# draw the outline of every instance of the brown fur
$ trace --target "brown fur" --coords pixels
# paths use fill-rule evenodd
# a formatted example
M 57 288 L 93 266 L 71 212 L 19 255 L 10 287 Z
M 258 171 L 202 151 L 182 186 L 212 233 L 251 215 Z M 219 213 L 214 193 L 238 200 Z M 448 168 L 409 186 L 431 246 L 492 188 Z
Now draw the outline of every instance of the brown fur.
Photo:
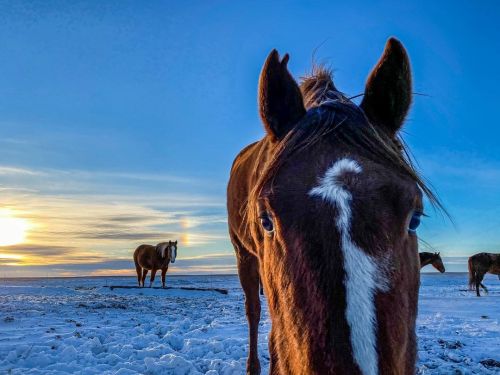
M 482 287 L 486 293 L 489 293 L 487 289 L 482 283 L 485 273 L 497 274 L 500 280 L 500 254 L 486 253 L 479 253 L 472 256 L 468 259 L 469 281 L 469 287 L 471 290 L 475 287 L 477 296 L 480 297 L 480 287 Z
M 319 69 L 305 79 L 300 89 L 286 69 L 287 55 L 281 62 L 276 50 L 270 54 L 264 66 L 259 83 L 259 107 L 267 134 L 263 139 L 244 148 L 234 161 L 228 186 L 229 233 L 236 252 L 239 275 L 245 295 L 245 305 L 249 328 L 249 353 L 246 373 L 259 374 L 260 370 L 257 348 L 258 325 L 260 318 L 259 276 L 267 296 L 272 325 L 269 341 L 270 359 L 270 374 L 361 374 L 360 369 L 354 359 L 350 339 L 350 329 L 345 315 L 346 303 L 345 274 L 338 230 L 334 224 L 338 211 L 336 207 L 308 196 L 308 192 L 318 183 L 318 179 L 333 162 L 345 157 L 356 160 L 364 170 L 360 175 L 343 175 L 343 183 L 353 195 L 351 236 L 358 246 L 375 259 L 386 259 L 390 264 L 385 274 L 391 289 L 374 295 L 378 324 L 377 333 L 378 370 L 382 374 L 409 374 L 415 371 L 416 348 L 415 327 L 419 281 L 419 266 L 417 237 L 407 231 L 412 212 L 422 209 L 422 191 L 439 207 L 439 202 L 417 174 L 396 135 L 408 110 L 411 85 L 407 55 L 398 40 L 389 39 L 383 57 L 366 83 L 365 112 L 337 91 L 327 70 Z M 391 91 L 390 99 L 398 102 L 392 106 L 385 103 L 387 99 L 377 97 L 381 91 Z M 266 233 L 262 224 L 271 217 L 274 222 L 274 233 Z M 401 79 L 391 79 L 391 71 L 397 75 L 404 73 Z M 308 111 L 297 119 L 304 106 Z M 376 71 L 384 72 L 384 77 L 377 77 Z
M 157 270 L 161 270 L 162 287 L 165 288 L 166 275 L 172 254 L 172 247 L 175 247 L 175 253 L 177 250 L 177 241 L 170 241 L 167 243 L 160 243 L 155 246 L 143 244 L 137 247 L 133 255 L 137 276 L 139 286 L 143 288 L 148 271 L 151 271 L 150 284 L 150 288 L 154 281 Z M 166 245 L 165 252 L 165 257 L 162 257 L 161 248 L 162 245 Z
M 445 268 L 439 253 L 421 252 L 419 253 L 420 263 L 420 268 L 422 268 L 430 264 L 431 265 L 437 270 L 442 273 L 446 272 L 445 271 Z

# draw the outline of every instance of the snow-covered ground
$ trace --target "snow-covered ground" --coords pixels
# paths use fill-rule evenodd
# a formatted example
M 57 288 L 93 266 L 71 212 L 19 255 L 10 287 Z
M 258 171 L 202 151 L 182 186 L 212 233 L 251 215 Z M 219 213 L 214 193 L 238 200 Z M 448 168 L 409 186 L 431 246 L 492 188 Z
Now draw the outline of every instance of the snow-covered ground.
M 243 295 L 236 276 L 169 276 L 166 283 L 173 287 L 225 288 L 230 292 L 226 295 L 211 291 L 199 291 L 176 289 L 109 289 L 110 285 L 135 285 L 135 278 L 16 279 L 0 280 L 0 374 L 60 374 L 73 373 L 96 374 L 244 374 L 247 346 L 247 329 L 243 305 Z M 490 288 L 490 294 L 479 299 L 466 290 L 466 274 L 423 274 L 418 322 L 419 352 L 418 374 L 500 374 L 500 367 L 484 366 L 480 361 L 491 360 L 500 361 L 500 282 L 495 276 L 488 276 L 484 281 Z M 259 345 L 263 374 L 267 373 L 268 358 L 267 343 L 270 321 L 264 306 L 260 330 Z

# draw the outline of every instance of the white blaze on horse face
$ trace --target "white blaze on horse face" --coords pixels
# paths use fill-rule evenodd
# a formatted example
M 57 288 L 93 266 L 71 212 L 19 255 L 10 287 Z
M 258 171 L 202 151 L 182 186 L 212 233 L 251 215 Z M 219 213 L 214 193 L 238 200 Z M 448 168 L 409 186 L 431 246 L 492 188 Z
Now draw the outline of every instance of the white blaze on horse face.
M 177 252 L 177 246 L 175 245 L 171 245 L 170 250 L 170 261 L 173 263 L 175 263 Z
M 319 197 L 335 206 L 339 212 L 335 222 L 340 235 L 342 252 L 344 260 L 345 281 L 347 306 L 346 311 L 346 318 L 350 327 L 351 334 L 350 336 L 353 356 L 363 375 L 378 375 L 378 357 L 376 348 L 377 342 L 376 334 L 377 324 L 374 298 L 376 293 L 381 287 L 379 271 L 376 260 L 359 248 L 352 240 L 350 235 L 352 214 L 351 207 L 352 196 L 342 181 L 342 176 L 346 173 L 360 174 L 362 170 L 359 164 L 354 160 L 343 158 L 334 163 L 319 180 L 319 184 L 310 191 L 308 195 Z

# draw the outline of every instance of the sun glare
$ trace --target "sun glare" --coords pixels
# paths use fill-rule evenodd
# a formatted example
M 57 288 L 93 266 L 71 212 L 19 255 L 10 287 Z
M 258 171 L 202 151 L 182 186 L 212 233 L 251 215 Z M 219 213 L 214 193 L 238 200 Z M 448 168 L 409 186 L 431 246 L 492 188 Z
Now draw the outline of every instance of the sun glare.
M 189 246 L 190 242 L 189 234 L 187 233 L 182 233 L 180 236 L 180 243 L 184 246 Z
M 0 210 L 0 246 L 7 246 L 19 244 L 25 241 L 28 229 L 29 229 L 29 222 L 25 219 L 17 217 L 9 210 Z

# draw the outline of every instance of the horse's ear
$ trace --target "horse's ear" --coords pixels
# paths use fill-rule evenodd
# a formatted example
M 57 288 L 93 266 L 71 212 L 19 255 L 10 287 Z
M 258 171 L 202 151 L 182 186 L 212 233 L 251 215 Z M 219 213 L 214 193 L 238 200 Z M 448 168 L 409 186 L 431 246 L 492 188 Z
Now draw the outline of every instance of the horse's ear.
M 382 56 L 379 61 L 370 74 L 365 87 L 364 97 L 360 105 L 371 122 L 376 126 L 382 127 L 390 136 L 394 136 L 401 127 L 409 110 L 412 98 L 412 84 L 411 71 L 409 59 L 404 47 L 396 38 L 390 38 L 387 42 Z
M 259 113 L 268 134 L 278 139 L 283 138 L 304 115 L 306 111 L 303 102 L 302 94 L 298 85 L 288 70 L 287 65 L 289 58 L 287 53 L 280 62 L 278 51 L 273 50 L 267 58 L 262 69 L 259 80 Z
M 176 239 L 175 244 L 176 245 L 177 245 L 178 241 Z

